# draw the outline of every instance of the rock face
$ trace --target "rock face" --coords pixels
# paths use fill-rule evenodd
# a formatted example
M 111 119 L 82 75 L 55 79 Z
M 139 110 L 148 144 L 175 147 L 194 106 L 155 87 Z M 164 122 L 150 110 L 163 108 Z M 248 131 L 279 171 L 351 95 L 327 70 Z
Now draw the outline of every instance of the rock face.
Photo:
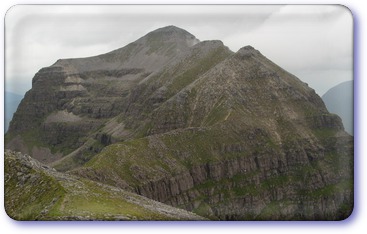
M 188 210 L 211 219 L 230 220 L 339 220 L 348 217 L 353 207 L 353 138 L 345 132 L 340 117 L 328 112 L 321 98 L 307 85 L 272 62 L 251 46 L 247 46 L 233 53 L 219 41 L 200 41 L 184 30 L 170 26 L 152 32 L 124 48 L 97 57 L 59 61 L 35 75 L 33 88 L 27 94 L 11 123 L 7 137 L 7 147 L 25 152 L 37 152 L 31 156 L 51 163 L 58 170 L 133 192 L 163 203 Z

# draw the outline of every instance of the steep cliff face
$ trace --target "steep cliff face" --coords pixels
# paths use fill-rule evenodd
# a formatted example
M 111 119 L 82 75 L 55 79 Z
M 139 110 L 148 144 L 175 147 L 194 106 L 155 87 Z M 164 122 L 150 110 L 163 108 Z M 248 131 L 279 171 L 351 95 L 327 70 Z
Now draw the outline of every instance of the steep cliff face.
M 304 83 L 272 62 L 251 46 L 247 46 L 233 53 L 219 41 L 199 41 L 186 31 L 173 27 L 166 27 L 152 32 L 125 47 L 106 54 L 90 58 L 61 60 L 36 74 L 32 90 L 27 93 L 10 126 L 6 144 L 8 148 L 30 152 L 33 157 L 52 164 L 57 170 L 120 188 L 170 205 L 188 210 L 212 219 L 229 220 L 344 220 L 353 210 L 353 138 L 346 133 L 339 117 L 329 113 L 320 97 Z

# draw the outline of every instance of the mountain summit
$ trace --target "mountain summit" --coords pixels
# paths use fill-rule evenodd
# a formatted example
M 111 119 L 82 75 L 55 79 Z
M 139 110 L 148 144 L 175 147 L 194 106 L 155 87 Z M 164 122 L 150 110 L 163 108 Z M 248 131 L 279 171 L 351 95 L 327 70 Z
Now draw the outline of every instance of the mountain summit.
M 192 46 L 200 42 L 195 36 L 185 30 L 182 29 L 175 26 L 165 26 L 167 27 L 160 28 L 149 33 L 145 36 L 138 40 L 139 41 L 157 42 L 158 40 L 162 42 L 163 41 L 178 42 L 176 43 L 181 44 L 184 46 Z
M 177 55 L 186 51 L 193 45 L 199 42 L 194 36 L 182 29 L 172 26 L 161 28 L 147 34 L 136 41 L 131 43 L 124 47 L 102 55 L 79 59 L 66 59 L 58 60 L 52 67 L 63 67 L 63 70 L 72 74 L 75 73 L 86 72 L 100 70 L 114 70 L 117 72 L 126 69 L 140 69 L 140 71 L 152 72 L 158 70 Z
M 105 54 L 88 58 L 60 60 L 50 67 L 41 69 L 34 77 L 32 88 L 25 96 L 16 113 L 6 136 L 6 148 L 29 154 L 36 159 L 70 175 L 138 194 L 153 200 L 184 209 L 213 220 L 338 220 L 347 218 L 353 207 L 353 138 L 345 132 L 340 117 L 328 112 L 321 98 L 306 84 L 271 61 L 251 46 L 246 46 L 234 53 L 218 40 L 199 42 L 194 36 L 182 29 L 172 26 L 168 26 L 151 32 L 127 46 Z

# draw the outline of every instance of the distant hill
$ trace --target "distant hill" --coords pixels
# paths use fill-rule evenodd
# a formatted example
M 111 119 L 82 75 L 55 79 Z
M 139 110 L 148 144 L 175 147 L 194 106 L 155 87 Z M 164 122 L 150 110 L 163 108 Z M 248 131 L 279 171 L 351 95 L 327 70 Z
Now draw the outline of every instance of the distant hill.
M 16 112 L 17 108 L 23 97 L 22 95 L 17 94 L 10 92 L 5 92 L 5 111 L 4 109 L 5 114 L 4 127 L 4 131 L 7 132 L 9 125 L 14 113 Z
M 335 86 L 327 91 L 322 97 L 322 98 L 326 105 L 328 110 L 332 113 L 334 113 L 340 116 L 343 122 L 346 131 L 352 135 L 354 134 L 353 131 L 353 81 L 346 81 Z

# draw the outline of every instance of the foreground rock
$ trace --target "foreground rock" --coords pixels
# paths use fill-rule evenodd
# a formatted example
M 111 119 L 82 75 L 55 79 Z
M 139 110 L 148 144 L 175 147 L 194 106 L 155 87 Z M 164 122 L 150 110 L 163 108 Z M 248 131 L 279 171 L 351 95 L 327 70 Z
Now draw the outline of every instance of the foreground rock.
M 169 206 L 123 190 L 118 188 L 94 182 L 69 175 L 60 173 L 26 155 L 19 153 L 8 151 L 5 154 L 5 207 L 8 215 L 14 219 L 19 220 L 204 220 L 199 216 L 186 211 Z

